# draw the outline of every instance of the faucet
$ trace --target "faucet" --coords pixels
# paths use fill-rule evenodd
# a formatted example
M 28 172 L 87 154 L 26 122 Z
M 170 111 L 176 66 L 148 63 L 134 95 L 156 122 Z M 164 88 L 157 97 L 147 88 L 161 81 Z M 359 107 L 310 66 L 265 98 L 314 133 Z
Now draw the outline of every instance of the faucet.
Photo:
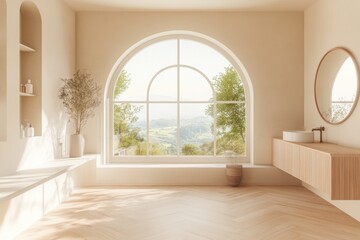
M 322 140 L 322 132 L 325 131 L 325 127 L 321 126 L 317 128 L 313 128 L 312 131 L 312 132 L 317 131 L 321 132 L 320 133 L 320 143 L 324 142 Z

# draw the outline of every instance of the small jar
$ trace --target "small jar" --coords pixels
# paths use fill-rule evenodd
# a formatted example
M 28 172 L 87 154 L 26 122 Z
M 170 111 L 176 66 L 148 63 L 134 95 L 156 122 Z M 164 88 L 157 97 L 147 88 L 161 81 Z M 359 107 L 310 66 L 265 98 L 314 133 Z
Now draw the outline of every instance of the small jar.
M 20 84 L 20 92 L 25 93 L 26 92 L 26 88 L 24 84 Z

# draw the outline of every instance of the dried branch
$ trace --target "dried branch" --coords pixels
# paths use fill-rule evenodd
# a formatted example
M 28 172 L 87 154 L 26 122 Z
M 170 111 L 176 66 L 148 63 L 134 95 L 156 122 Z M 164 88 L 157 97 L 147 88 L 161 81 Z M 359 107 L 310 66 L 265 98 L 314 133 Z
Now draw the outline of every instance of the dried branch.
M 88 119 L 94 116 L 95 108 L 100 105 L 101 88 L 88 73 L 77 70 L 73 77 L 69 79 L 60 79 L 65 83 L 59 90 L 58 98 L 62 101 L 67 113 L 73 121 L 76 129 L 76 134 L 80 134 L 83 127 L 87 122 Z

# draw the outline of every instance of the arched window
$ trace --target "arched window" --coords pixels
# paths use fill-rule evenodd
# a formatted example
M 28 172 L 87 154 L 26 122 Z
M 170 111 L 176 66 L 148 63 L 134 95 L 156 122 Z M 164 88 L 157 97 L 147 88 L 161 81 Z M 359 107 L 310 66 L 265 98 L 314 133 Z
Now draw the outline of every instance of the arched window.
M 248 109 L 249 105 L 247 89 L 237 67 L 215 48 L 197 39 L 180 35 L 157 39 L 141 44 L 125 58 L 118 65 L 112 76 L 108 91 L 107 123 L 108 139 L 107 149 L 110 162 L 214 162 L 226 162 L 230 152 L 233 156 L 232 159 L 242 162 L 249 162 L 249 128 Z

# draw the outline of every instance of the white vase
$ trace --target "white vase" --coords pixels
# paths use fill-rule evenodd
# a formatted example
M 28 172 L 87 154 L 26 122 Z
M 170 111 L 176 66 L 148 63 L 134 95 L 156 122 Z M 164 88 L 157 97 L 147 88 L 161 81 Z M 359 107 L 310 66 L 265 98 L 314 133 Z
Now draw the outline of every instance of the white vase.
M 70 148 L 69 157 L 82 157 L 84 152 L 85 141 L 82 135 L 80 134 L 74 134 L 70 136 Z

